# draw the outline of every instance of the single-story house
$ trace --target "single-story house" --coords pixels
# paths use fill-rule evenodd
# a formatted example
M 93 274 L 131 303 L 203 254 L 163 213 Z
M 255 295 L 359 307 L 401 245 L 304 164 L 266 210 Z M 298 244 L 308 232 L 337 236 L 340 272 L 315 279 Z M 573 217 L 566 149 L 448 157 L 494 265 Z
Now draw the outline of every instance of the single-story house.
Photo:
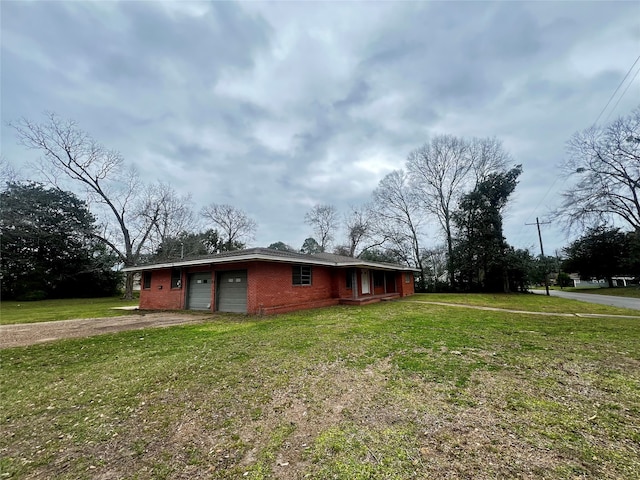
M 362 304 L 414 294 L 414 269 L 400 265 L 365 261 L 355 258 L 323 253 L 311 255 L 263 248 L 252 248 L 230 252 L 226 252 L 205 257 L 124 268 L 124 272 L 140 272 L 142 276 L 140 294 L 140 308 L 156 310 L 199 310 L 256 314 L 280 313 L 302 309 L 344 304 Z

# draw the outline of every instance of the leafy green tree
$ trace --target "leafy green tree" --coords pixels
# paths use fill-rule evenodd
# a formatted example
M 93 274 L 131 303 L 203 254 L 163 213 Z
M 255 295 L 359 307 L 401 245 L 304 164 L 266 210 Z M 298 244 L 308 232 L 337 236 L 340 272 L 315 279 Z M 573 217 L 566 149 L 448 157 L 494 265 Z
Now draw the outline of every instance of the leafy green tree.
M 557 275 L 557 280 L 558 286 L 559 284 L 561 288 L 568 287 L 573 285 L 571 278 L 567 273 L 563 272 L 559 272 L 558 277 Z
M 300 250 L 301 253 L 310 254 L 320 253 L 324 251 L 320 244 L 313 238 L 309 236 L 304 242 Z
M 54 298 L 111 295 L 116 293 L 121 277 L 113 268 L 118 260 L 103 243 L 98 241 L 95 234 L 95 220 L 84 203 L 71 193 L 56 189 L 48 189 L 38 183 L 18 184 L 10 184 L 0 195 L 2 206 L 0 217 L 0 243 L 3 298 L 34 299 L 49 297 Z
M 454 263 L 461 285 L 465 290 L 510 291 L 508 271 L 507 252 L 509 247 L 503 235 L 502 212 L 517 184 L 517 180 L 522 171 L 521 165 L 508 171 L 488 174 L 485 179 L 478 183 L 473 191 L 463 196 L 459 204 L 458 210 L 452 215 L 457 231 L 454 244 Z
M 281 241 L 279 241 L 271 244 L 266 248 L 280 251 L 284 251 L 295 252 L 295 249 L 294 249 L 289 245 Z
M 388 248 L 370 248 L 370 249 L 363 251 L 358 258 L 362 260 L 374 262 L 389 263 L 396 264 L 405 265 L 406 263 L 405 259 L 397 252 L 392 249 Z
M 514 249 L 510 245 L 506 251 L 505 262 L 508 278 L 508 283 L 510 290 L 514 291 L 526 292 L 533 281 L 531 279 L 535 263 L 532 254 L 526 249 Z
M 539 285 L 545 283 L 545 276 L 553 272 L 557 272 L 559 269 L 558 260 L 555 256 L 539 255 L 533 259 L 530 276 L 531 282 Z
M 229 244 L 228 241 L 224 241 L 218 231 L 213 229 L 202 232 L 181 232 L 176 236 L 168 237 L 162 242 L 154 253 L 148 258 L 148 262 L 159 262 L 214 254 L 220 252 L 239 250 L 244 248 L 244 244 L 236 240 Z
M 640 231 L 626 232 L 626 240 L 629 254 L 625 262 L 623 260 L 623 269 L 627 274 L 635 277 L 640 283 Z
M 588 229 L 586 234 L 576 240 L 564 249 L 566 260 L 563 266 L 564 270 L 570 272 L 578 272 L 581 278 L 602 278 L 606 279 L 610 287 L 614 287 L 612 276 L 618 275 L 638 273 L 626 270 L 633 266 L 632 254 L 634 246 L 633 242 L 635 238 L 617 228 L 611 228 L 606 225 Z

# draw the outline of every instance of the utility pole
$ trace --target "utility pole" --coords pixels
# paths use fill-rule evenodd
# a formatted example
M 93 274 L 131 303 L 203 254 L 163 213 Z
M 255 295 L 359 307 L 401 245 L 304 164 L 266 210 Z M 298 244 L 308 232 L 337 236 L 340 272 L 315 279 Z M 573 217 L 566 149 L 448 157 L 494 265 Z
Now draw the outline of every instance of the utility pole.
M 541 222 L 539 220 L 536 216 L 536 223 L 525 223 L 525 225 L 536 225 L 537 227 L 540 245 L 541 251 L 542 261 L 544 261 L 544 253 L 542 237 L 540 227 Z M 545 282 L 546 296 L 550 296 L 548 281 L 548 273 L 545 268 L 545 274 L 544 276 Z M 542 222 L 542 224 L 549 224 L 552 222 Z

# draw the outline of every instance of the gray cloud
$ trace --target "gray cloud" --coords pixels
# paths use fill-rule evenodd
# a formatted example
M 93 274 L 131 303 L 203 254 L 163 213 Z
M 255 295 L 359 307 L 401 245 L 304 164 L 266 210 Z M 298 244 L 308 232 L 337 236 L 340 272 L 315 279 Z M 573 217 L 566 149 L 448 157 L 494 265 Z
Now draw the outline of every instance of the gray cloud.
M 268 3 L 260 2 L 5 2 L 2 7 L 2 123 L 24 116 L 35 119 L 46 109 L 74 119 L 104 144 L 117 149 L 149 179 L 170 181 L 179 191 L 192 193 L 196 208 L 213 201 L 235 204 L 256 218 L 259 225 L 257 244 L 266 245 L 278 239 L 297 246 L 311 233 L 303 223 L 304 212 L 314 203 L 335 203 L 340 210 L 365 201 L 380 179 L 392 169 L 402 167 L 407 154 L 437 132 L 466 136 L 498 136 L 525 169 L 506 223 L 508 239 L 518 246 L 535 245 L 535 233 L 521 226 L 557 202 L 557 166 L 564 154 L 564 143 L 574 131 L 589 127 L 635 58 L 640 37 L 637 5 L 632 2 L 581 3 L 555 2 Z M 16 146 L 13 131 L 2 125 L 2 155 L 19 165 L 35 155 Z M 627 113 L 636 102 L 631 89 L 615 113 Z M 565 238 L 554 231 L 555 243 L 560 247 Z

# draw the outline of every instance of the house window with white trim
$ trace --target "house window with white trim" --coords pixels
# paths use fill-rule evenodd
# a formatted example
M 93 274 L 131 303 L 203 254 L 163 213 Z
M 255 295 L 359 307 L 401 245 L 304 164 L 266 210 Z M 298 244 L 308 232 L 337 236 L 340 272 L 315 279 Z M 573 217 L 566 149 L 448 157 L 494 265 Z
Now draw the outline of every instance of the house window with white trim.
M 311 266 L 305 265 L 294 265 L 292 268 L 292 284 L 300 286 L 301 285 L 312 285 L 312 271 Z

